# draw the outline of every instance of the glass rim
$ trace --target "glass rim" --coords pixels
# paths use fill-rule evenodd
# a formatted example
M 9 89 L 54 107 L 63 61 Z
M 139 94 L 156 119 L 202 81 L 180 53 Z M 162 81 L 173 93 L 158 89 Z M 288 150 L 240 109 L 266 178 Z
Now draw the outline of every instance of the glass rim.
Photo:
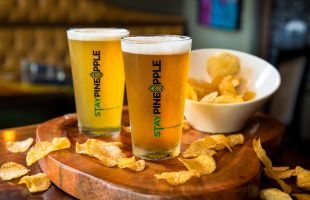
M 177 42 L 188 41 L 192 40 L 192 38 L 188 36 L 180 35 L 159 34 L 158 34 L 153 34 L 155 35 L 131 35 L 122 37 L 121 40 L 124 42 L 126 42 L 134 44 L 157 44 L 164 43 Z M 172 40 L 162 40 L 164 41 L 158 40 L 150 40 L 136 39 L 139 38 L 152 38 L 150 37 L 167 38 L 175 38 Z
M 129 32 L 129 30 L 124 28 L 112 27 L 75 27 L 71 28 L 68 28 L 67 31 L 82 30 L 113 30 L 120 31 Z
M 129 53 L 142 54 L 154 55 L 155 54 L 160 55 L 164 55 L 179 54 L 189 52 L 191 48 L 192 40 L 189 36 L 177 35 L 162 35 L 158 34 L 156 35 L 142 35 L 123 37 L 121 40 L 122 51 L 125 52 Z
M 86 40 L 90 41 L 93 40 L 97 40 L 120 39 L 129 35 L 129 30 L 128 30 L 124 28 L 113 28 L 115 27 L 108 28 L 92 27 L 88 28 L 87 27 L 83 28 L 71 28 L 67 29 L 67 37 L 68 39 L 79 40 Z

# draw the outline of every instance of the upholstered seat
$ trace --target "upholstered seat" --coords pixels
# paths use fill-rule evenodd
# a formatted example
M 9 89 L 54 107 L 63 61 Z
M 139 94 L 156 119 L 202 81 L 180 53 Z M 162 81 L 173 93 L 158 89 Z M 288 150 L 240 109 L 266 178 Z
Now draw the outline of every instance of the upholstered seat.
M 184 31 L 184 24 L 182 18 L 177 16 L 164 15 L 145 13 L 130 10 L 106 3 L 102 0 L 4 0 L 0 2 L 0 71 L 14 72 L 18 75 L 22 58 L 32 61 L 55 65 L 61 67 L 70 67 L 69 61 L 66 34 L 66 29 L 73 27 L 124 27 L 129 29 L 132 34 L 182 34 Z

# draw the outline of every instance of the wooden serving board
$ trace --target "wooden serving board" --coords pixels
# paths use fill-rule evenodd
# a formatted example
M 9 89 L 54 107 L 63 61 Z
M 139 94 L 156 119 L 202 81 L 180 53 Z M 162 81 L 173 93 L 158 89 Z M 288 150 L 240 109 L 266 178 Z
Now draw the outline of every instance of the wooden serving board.
M 256 156 L 252 146 L 252 141 L 253 137 L 261 137 L 264 147 L 271 147 L 266 150 L 275 150 L 281 139 L 284 129 L 283 125 L 277 121 L 271 118 L 261 114 L 255 115 L 246 128 L 242 132 L 245 136 L 245 143 L 240 146 L 234 147 L 232 154 L 226 150 L 218 152 L 215 156 L 217 167 L 215 173 L 198 178 L 193 178 L 183 185 L 174 186 L 170 185 L 164 180 L 156 180 L 153 174 L 170 171 L 176 171 L 187 170 L 176 158 L 163 161 L 146 162 L 146 169 L 141 172 L 134 172 L 124 169 L 104 167 L 97 159 L 75 153 L 75 142 L 84 143 L 89 137 L 79 133 L 77 126 L 77 121 L 75 113 L 50 120 L 38 126 L 36 133 L 36 138 L 38 142 L 43 141 L 50 141 L 55 137 L 65 136 L 69 138 L 72 144 L 70 149 L 63 150 L 52 153 L 39 161 L 40 167 L 59 188 L 75 197 L 82 199 L 133 199 L 137 200 L 142 199 L 206 199 L 210 200 L 221 199 L 237 200 L 238 199 L 254 199 L 258 196 L 260 173 L 260 163 Z M 124 151 L 128 156 L 132 156 L 130 133 L 121 132 L 121 134 L 113 137 L 101 137 L 97 138 L 106 141 L 120 141 L 124 143 Z M 192 142 L 207 135 L 207 134 L 192 129 L 183 133 L 182 140 L 182 152 Z M 124 108 L 123 117 L 123 124 L 128 125 L 129 121 L 127 108 Z

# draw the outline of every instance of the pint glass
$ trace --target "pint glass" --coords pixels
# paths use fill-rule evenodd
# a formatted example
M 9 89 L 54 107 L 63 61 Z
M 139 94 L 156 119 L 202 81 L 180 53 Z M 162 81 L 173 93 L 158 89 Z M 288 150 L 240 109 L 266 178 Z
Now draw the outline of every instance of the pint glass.
M 73 80 L 76 108 L 78 120 L 78 126 L 81 132 L 97 136 L 100 135 L 110 135 L 119 132 L 121 124 L 121 118 L 123 101 L 124 87 L 124 71 L 123 62 L 120 39 L 124 36 L 128 36 L 129 32 L 124 29 L 100 28 L 83 28 L 79 29 L 71 29 L 67 31 Z
M 122 39 L 122 48 L 124 59 L 125 74 L 131 130 L 133 153 L 140 158 L 154 160 L 166 159 L 174 157 L 178 155 L 180 151 L 180 145 L 182 133 L 182 127 L 186 85 L 188 75 L 189 59 L 189 55 L 191 47 L 191 38 L 184 36 L 178 36 L 168 35 L 162 36 L 130 36 Z

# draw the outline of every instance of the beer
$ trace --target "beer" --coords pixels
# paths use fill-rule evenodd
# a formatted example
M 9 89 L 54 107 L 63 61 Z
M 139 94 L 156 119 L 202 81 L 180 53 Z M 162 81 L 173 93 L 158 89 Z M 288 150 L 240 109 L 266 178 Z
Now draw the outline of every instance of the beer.
M 127 37 L 122 40 L 122 47 L 124 59 L 126 85 L 128 100 L 133 152 L 136 156 L 146 159 L 165 159 L 177 156 L 180 151 L 180 144 L 182 133 L 182 127 L 186 86 L 188 73 L 189 57 L 189 53 L 191 46 L 191 38 L 183 36 L 137 36 L 135 37 Z
M 124 89 L 124 74 L 123 61 L 121 49 L 120 38 L 128 35 L 128 31 L 124 29 L 71 29 L 67 31 L 70 55 L 76 107 L 78 119 L 78 126 L 82 132 L 95 135 L 110 135 L 119 131 L 120 129 Z

